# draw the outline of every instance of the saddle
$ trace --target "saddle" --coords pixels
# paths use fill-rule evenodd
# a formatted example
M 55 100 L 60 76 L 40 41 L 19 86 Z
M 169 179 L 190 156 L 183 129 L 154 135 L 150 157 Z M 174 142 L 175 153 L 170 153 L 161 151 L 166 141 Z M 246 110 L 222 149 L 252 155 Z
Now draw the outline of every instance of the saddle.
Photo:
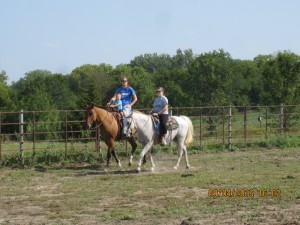
M 112 111 L 114 112 L 114 116 L 117 122 L 118 122 L 119 129 L 120 133 L 119 131 L 119 138 L 117 139 L 122 139 L 123 137 L 122 138 L 123 130 L 123 113 L 119 111 Z
M 169 130 L 173 130 L 178 128 L 179 126 L 179 125 L 175 119 L 174 117 L 170 116 L 169 117 L 167 123 L 167 129 Z M 154 116 L 152 116 L 155 126 L 156 128 L 158 125 L 159 121 L 158 117 Z
M 118 110 L 114 111 L 112 112 L 114 112 L 114 116 L 117 122 L 118 122 L 119 130 L 119 135 L 117 139 L 117 140 L 121 140 L 129 138 L 125 136 L 123 132 L 123 116 L 124 116 L 122 111 L 116 111 Z M 136 130 L 134 129 L 131 130 L 131 135 L 135 137 L 137 134 Z

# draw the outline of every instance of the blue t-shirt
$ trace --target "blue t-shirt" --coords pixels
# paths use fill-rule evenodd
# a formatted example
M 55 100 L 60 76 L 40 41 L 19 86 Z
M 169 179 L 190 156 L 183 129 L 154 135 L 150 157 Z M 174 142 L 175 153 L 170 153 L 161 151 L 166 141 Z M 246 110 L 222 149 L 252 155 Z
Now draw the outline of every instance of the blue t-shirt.
M 125 107 L 125 106 L 130 104 L 132 100 L 132 96 L 136 94 L 133 88 L 131 87 L 126 88 L 122 87 L 120 87 L 116 90 L 115 94 L 119 93 L 123 94 L 122 95 L 121 99 L 123 107 Z
M 114 100 L 112 104 L 114 105 L 119 104 L 117 107 L 118 111 L 122 111 L 123 110 L 122 101 L 120 100 L 115 100 L 115 102 Z

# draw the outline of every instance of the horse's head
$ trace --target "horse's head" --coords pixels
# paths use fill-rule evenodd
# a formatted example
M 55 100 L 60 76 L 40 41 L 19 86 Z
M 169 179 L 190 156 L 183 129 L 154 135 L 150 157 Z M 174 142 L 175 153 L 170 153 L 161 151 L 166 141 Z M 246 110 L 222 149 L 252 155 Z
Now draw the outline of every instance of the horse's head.
M 91 128 L 93 123 L 94 122 L 96 121 L 95 110 L 94 111 L 94 106 L 92 103 L 91 105 L 85 104 L 86 108 L 86 124 L 88 128 Z
M 130 137 L 132 134 L 132 132 L 134 128 L 134 122 L 132 117 L 133 115 L 133 111 L 125 111 L 124 109 L 123 113 L 124 115 L 123 120 L 124 118 L 123 125 L 124 123 L 123 132 L 127 135 L 125 136 Z

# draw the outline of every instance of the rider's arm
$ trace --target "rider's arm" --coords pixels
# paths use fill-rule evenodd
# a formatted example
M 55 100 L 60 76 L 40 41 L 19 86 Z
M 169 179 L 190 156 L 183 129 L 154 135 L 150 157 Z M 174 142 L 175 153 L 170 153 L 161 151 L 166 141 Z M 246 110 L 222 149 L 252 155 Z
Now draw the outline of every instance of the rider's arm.
M 137 95 L 136 94 L 132 96 L 133 99 L 130 105 L 131 107 L 136 103 L 137 99 Z
M 113 100 L 114 102 L 116 98 L 116 93 L 110 100 L 108 104 L 112 104 Z
M 158 114 L 162 114 L 164 112 L 168 110 L 168 105 L 167 103 L 159 113 L 158 111 Z

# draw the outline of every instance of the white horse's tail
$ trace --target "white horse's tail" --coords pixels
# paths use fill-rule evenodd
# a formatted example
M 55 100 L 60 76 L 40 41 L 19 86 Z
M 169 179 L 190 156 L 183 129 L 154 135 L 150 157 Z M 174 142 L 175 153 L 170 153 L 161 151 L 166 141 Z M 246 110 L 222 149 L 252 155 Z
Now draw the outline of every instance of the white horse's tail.
M 182 118 L 187 122 L 188 126 L 188 130 L 187 135 L 185 139 L 185 142 L 183 142 L 187 145 L 192 143 L 193 142 L 194 130 L 193 125 L 190 119 L 186 116 L 179 116 Z

